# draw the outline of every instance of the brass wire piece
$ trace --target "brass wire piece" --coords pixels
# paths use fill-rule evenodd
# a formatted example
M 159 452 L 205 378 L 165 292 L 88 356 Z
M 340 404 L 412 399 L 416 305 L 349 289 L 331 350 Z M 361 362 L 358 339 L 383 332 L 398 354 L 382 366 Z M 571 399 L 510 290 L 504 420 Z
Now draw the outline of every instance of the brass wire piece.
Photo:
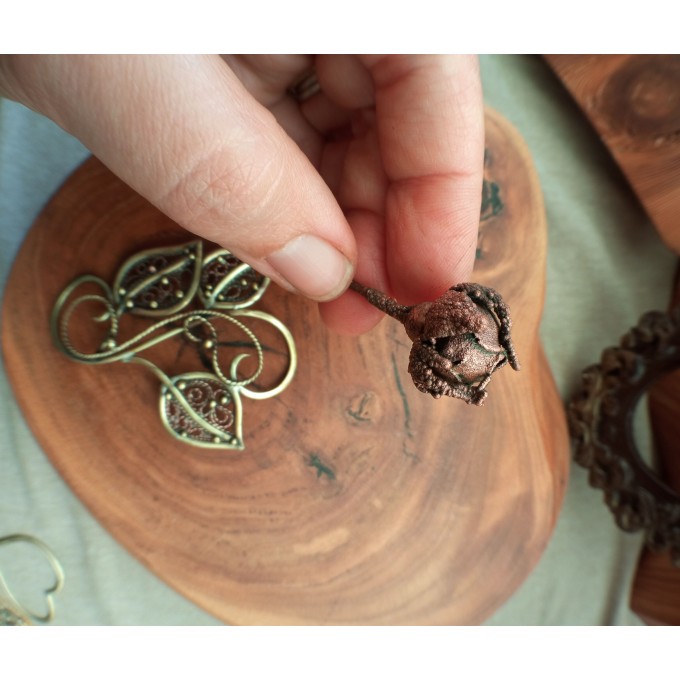
M 21 625 L 31 625 L 35 623 L 47 623 L 53 620 L 55 611 L 53 596 L 63 588 L 64 582 L 64 571 L 58 559 L 49 547 L 42 541 L 32 536 L 25 534 L 12 534 L 0 538 L 0 547 L 13 543 L 25 543 L 33 545 L 41 551 L 47 560 L 54 574 L 54 583 L 44 591 L 45 603 L 45 613 L 35 612 L 18 600 L 0 570 L 0 625 L 14 626 Z
M 219 249 L 204 257 L 202 241 L 194 241 L 183 245 L 142 250 L 128 258 L 119 269 L 112 286 L 99 277 L 87 274 L 76 278 L 62 291 L 52 311 L 51 330 L 55 345 L 72 360 L 88 364 L 104 364 L 122 361 L 142 365 L 153 373 L 161 383 L 159 410 L 162 422 L 173 437 L 198 447 L 241 450 L 245 448 L 242 431 L 242 397 L 259 400 L 273 397 L 281 393 L 292 382 L 297 366 L 297 354 L 294 339 L 286 326 L 271 314 L 249 308 L 263 296 L 270 281 L 224 249 Z M 144 351 L 177 336 L 199 346 L 209 358 L 210 371 L 197 371 L 171 376 L 149 359 L 138 355 Z M 251 388 L 264 369 L 264 353 L 259 339 L 244 322 L 249 319 L 258 319 L 272 325 L 284 338 L 289 357 L 287 371 L 278 384 L 265 391 Z M 105 311 L 91 320 L 97 324 L 108 323 L 108 333 L 96 352 L 84 352 L 75 348 L 69 330 L 74 312 L 85 303 L 100 305 Z M 226 374 L 220 364 L 218 323 L 234 326 L 246 336 L 257 357 L 257 368 L 248 376 L 239 376 L 239 364 L 250 354 L 242 352 L 233 359 Z M 151 318 L 153 323 L 130 339 L 119 339 L 120 322 L 124 314 Z M 87 285 L 100 291 L 75 296 L 75 292 Z

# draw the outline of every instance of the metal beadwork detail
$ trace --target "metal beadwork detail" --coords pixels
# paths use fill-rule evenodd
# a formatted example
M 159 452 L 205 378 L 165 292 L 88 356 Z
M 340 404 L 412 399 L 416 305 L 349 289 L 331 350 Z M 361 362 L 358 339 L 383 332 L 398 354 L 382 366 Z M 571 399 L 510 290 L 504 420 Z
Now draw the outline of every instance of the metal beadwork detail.
M 132 256 L 121 266 L 113 285 L 113 292 L 119 314 L 127 311 L 140 315 L 155 317 L 162 317 L 179 311 L 188 305 L 196 292 L 201 272 L 199 266 L 202 250 L 201 241 L 175 248 L 159 248 L 146 250 Z
M 199 294 L 205 306 L 210 308 L 229 309 L 241 309 L 251 306 L 261 298 L 269 284 L 269 279 L 260 274 L 248 265 L 242 262 L 232 254 L 222 250 L 213 253 L 205 258 L 201 272 Z
M 221 448 L 225 446 L 240 449 L 244 448 L 241 429 L 241 404 L 238 391 L 229 385 L 207 373 L 182 374 L 172 379 L 172 386 L 163 385 L 161 392 L 161 417 L 166 427 L 190 443 L 208 447 Z
M 270 281 L 223 248 L 204 256 L 202 242 L 195 241 L 176 247 L 147 249 L 128 258 L 120 268 L 111 287 L 101 278 L 91 275 L 80 276 L 70 283 L 59 296 L 52 313 L 51 326 L 55 344 L 69 358 L 85 364 L 106 364 L 120 361 L 142 365 L 154 373 L 161 383 L 160 418 L 168 432 L 181 441 L 200 447 L 239 450 L 243 449 L 241 397 L 264 399 L 276 396 L 290 384 L 296 370 L 297 356 L 294 339 L 286 326 L 275 317 L 260 310 L 248 309 L 263 296 Z M 261 343 L 246 323 L 247 319 L 258 319 L 271 325 L 283 336 L 288 352 L 288 368 L 278 384 L 266 390 L 253 388 L 264 369 L 264 355 Z M 140 353 L 177 336 L 199 347 L 204 370 L 172 376 Z M 75 348 L 70 329 L 71 319 L 78 308 L 87 304 L 101 308 L 91 321 L 98 324 L 108 323 L 108 332 L 95 352 L 86 352 Z M 241 353 L 232 360 L 227 371 L 223 371 L 219 355 L 220 342 L 218 325 L 234 327 L 237 332 L 246 336 L 246 344 L 255 354 Z M 121 320 L 125 314 L 152 318 L 154 322 L 130 339 L 120 338 Z M 245 376 L 238 371 L 242 361 L 251 356 L 256 357 L 257 367 Z M 82 293 L 84 287 L 98 291 Z

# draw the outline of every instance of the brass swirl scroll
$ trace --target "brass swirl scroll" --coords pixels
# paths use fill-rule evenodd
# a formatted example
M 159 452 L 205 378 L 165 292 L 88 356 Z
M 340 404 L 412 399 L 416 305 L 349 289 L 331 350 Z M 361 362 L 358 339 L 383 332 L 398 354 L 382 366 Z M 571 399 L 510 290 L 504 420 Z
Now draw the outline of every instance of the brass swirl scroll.
M 45 606 L 44 612 L 35 611 L 25 603 L 20 600 L 6 580 L 1 570 L 0 572 L 0 625 L 16 626 L 21 625 L 31 625 L 35 623 L 49 623 L 54 617 L 55 610 L 53 596 L 63 588 L 64 582 L 64 572 L 60 562 L 49 547 L 44 542 L 33 536 L 25 534 L 13 534 L 0 537 L 0 547 L 11 544 L 24 544 L 31 545 L 38 549 L 46 560 L 53 574 L 53 583 L 43 591 Z
M 277 396 L 290 384 L 296 371 L 297 357 L 295 342 L 289 330 L 279 319 L 265 312 L 249 308 L 262 297 L 270 281 L 223 248 L 204 256 L 202 242 L 195 241 L 180 246 L 149 249 L 137 253 L 126 260 L 117 272 L 112 286 L 99 277 L 87 274 L 74 279 L 58 297 L 51 316 L 51 331 L 56 346 L 73 361 L 89 364 L 104 364 L 123 361 L 143 366 L 153 373 L 161 383 L 160 418 L 171 436 L 196 446 L 239 450 L 245 448 L 242 432 L 242 397 L 259 400 Z M 264 369 L 264 352 L 259 339 L 246 323 L 249 318 L 270 323 L 283 336 L 289 356 L 287 371 L 278 384 L 260 391 L 252 387 Z M 209 364 L 210 370 L 185 373 L 173 376 L 141 353 L 173 338 L 181 338 L 200 347 Z M 85 304 L 101 308 L 91 319 L 96 324 L 108 324 L 107 333 L 95 352 L 77 349 L 71 335 L 71 321 L 76 311 Z M 220 365 L 218 324 L 232 327 L 247 338 L 246 344 L 254 353 L 258 365 L 248 376 L 239 374 L 239 365 L 252 354 L 242 353 L 237 355 L 226 370 Z M 150 325 L 129 339 L 120 338 L 120 321 L 125 314 L 152 319 Z M 94 292 L 82 293 L 85 286 Z

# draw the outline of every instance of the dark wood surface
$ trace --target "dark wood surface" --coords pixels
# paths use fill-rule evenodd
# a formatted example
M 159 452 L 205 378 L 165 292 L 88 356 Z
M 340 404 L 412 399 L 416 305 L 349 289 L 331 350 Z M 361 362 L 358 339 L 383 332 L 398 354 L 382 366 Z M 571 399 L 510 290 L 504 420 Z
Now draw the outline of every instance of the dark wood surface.
M 181 242 L 189 237 L 92 158 L 56 194 L 28 235 L 11 273 L 3 310 L 3 347 L 8 373 L 24 415 L 53 464 L 102 525 L 140 561 L 178 591 L 224 621 L 239 624 L 468 624 L 483 621 L 517 589 L 537 562 L 551 536 L 564 493 L 569 457 L 563 409 L 538 338 L 545 282 L 546 228 L 541 193 L 528 153 L 517 133 L 498 115 L 487 117 L 487 178 L 497 188 L 482 225 L 475 280 L 499 289 L 510 306 L 522 372 L 500 371 L 490 383 L 487 404 L 477 408 L 449 399 L 436 401 L 414 389 L 406 370 L 410 345 L 401 326 L 388 318 L 370 333 L 355 339 L 329 334 L 319 319 L 316 305 L 272 287 L 257 306 L 284 320 L 297 341 L 300 364 L 294 382 L 278 399 L 244 402 L 244 451 L 200 450 L 169 438 L 157 416 L 158 383 L 149 373 L 133 365 L 86 366 L 70 361 L 53 347 L 47 322 L 58 293 L 75 276 L 89 271 L 110 280 L 125 257 L 143 247 Z
M 680 568 L 674 565 L 666 552 L 657 553 L 645 549 L 640 557 L 631 592 L 631 608 L 649 624 L 658 625 L 680 625 Z M 680 370 L 676 370 L 661 377 L 650 389 L 648 400 L 658 474 L 671 489 L 680 493 Z M 675 293 L 671 302 L 671 308 L 680 305 L 680 282 L 676 282 Z
M 680 254 L 680 119 L 680 55 L 549 55 L 546 59 L 590 120 L 627 178 L 667 245 Z

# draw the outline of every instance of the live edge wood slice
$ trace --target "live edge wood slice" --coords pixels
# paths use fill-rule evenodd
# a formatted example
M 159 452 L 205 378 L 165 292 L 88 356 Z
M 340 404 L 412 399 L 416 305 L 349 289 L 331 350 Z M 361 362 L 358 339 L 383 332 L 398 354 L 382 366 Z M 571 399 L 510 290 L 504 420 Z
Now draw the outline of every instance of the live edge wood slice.
M 237 624 L 472 624 L 485 620 L 518 588 L 537 562 L 551 536 L 564 493 L 569 455 L 564 412 L 537 335 L 544 297 L 546 229 L 541 192 L 523 140 L 498 114 L 487 114 L 487 182 L 475 281 L 499 289 L 512 310 L 514 340 L 523 371 L 502 371 L 494 377 L 486 404 L 477 408 L 452 399 L 434 400 L 416 390 L 407 373 L 409 343 L 400 324 L 387 318 L 374 331 L 356 339 L 329 334 L 319 319 L 315 304 L 271 287 L 257 306 L 283 320 L 298 344 L 299 369 L 289 389 L 273 400 L 249 402 L 243 416 L 245 451 L 198 450 L 168 437 L 157 416 L 158 383 L 145 371 L 130 365 L 87 366 L 71 362 L 53 347 L 47 322 L 58 293 L 77 275 L 89 272 L 110 280 L 125 257 L 147 246 L 186 242 L 189 237 L 92 158 L 73 174 L 46 207 L 26 239 L 11 274 L 3 310 L 3 347 L 8 374 L 27 420 L 52 463 L 105 528 L 140 561 L 179 592 L 224 621 Z

